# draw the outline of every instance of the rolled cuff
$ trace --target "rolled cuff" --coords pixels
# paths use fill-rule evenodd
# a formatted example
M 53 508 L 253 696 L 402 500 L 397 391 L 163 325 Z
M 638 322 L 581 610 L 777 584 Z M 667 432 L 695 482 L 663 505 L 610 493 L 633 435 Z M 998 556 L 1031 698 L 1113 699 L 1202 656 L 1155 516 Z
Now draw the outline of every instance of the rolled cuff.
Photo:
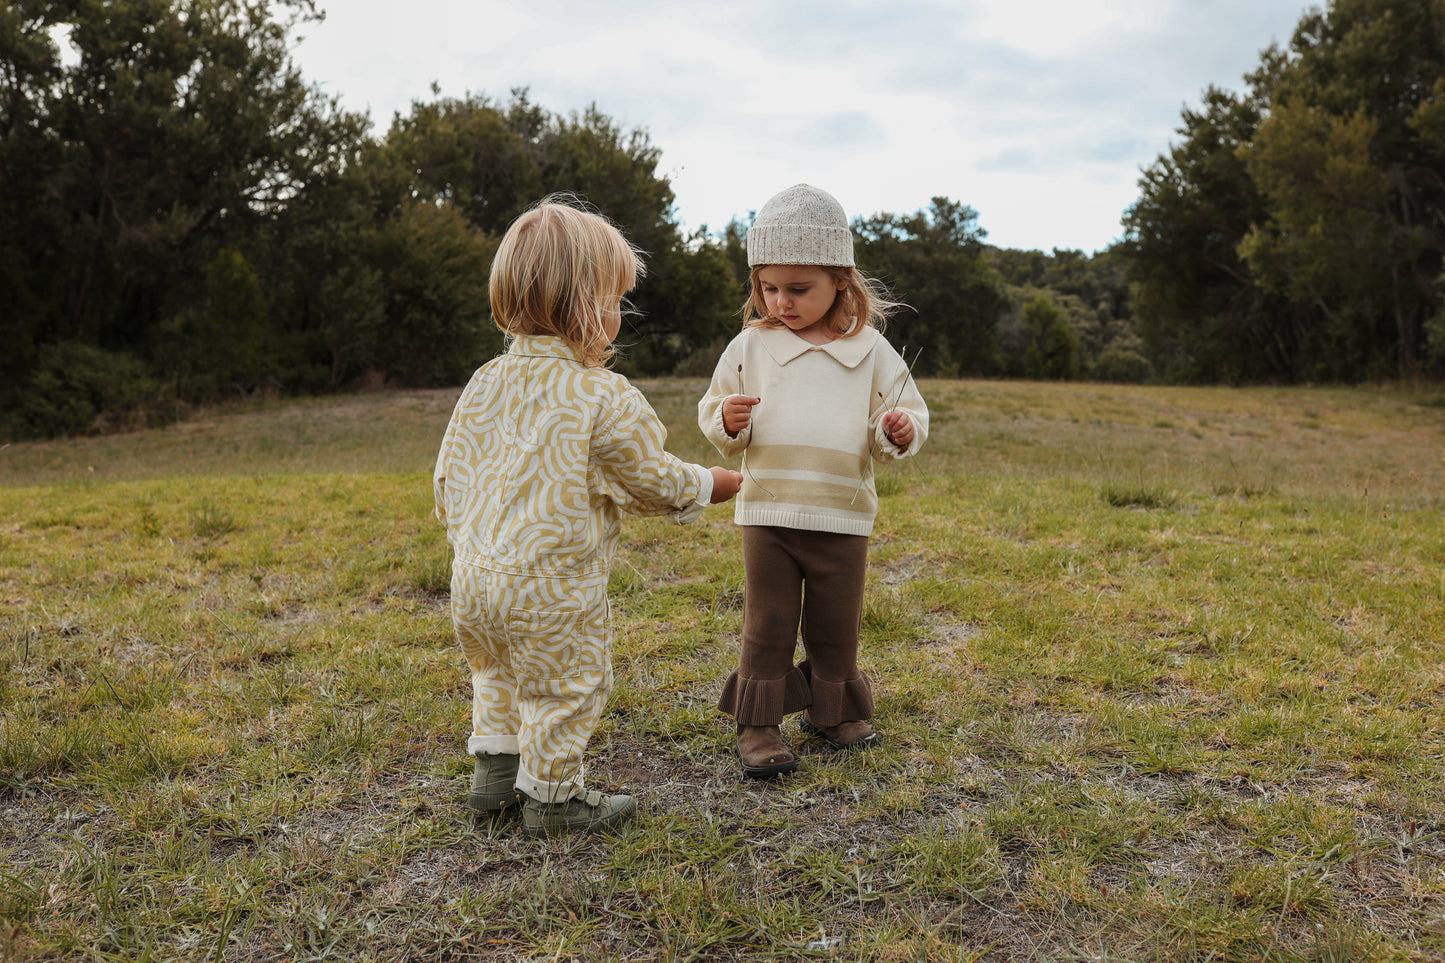
M 525 766 L 519 765 L 516 788 L 528 796 L 545 804 L 552 805 L 563 803 L 584 793 L 585 768 L 579 768 L 574 778 L 561 782 L 553 782 L 539 778 L 527 770 Z
M 919 420 L 910 413 L 906 412 L 913 423 L 915 431 L 914 437 L 907 448 L 901 450 L 889 439 L 880 419 L 874 430 L 875 446 L 874 444 L 875 459 L 879 461 L 895 461 L 916 455 L 926 439 L 926 430 L 920 428 Z
M 725 457 L 733 457 L 742 453 L 747 447 L 751 438 L 751 423 L 734 436 L 730 436 L 723 424 L 723 403 L 719 402 L 707 423 L 702 425 L 705 435 L 718 451 Z
M 517 735 L 493 735 L 485 736 L 471 735 L 468 740 L 467 748 L 468 754 L 474 756 L 480 753 L 514 755 L 519 754 L 519 739 Z

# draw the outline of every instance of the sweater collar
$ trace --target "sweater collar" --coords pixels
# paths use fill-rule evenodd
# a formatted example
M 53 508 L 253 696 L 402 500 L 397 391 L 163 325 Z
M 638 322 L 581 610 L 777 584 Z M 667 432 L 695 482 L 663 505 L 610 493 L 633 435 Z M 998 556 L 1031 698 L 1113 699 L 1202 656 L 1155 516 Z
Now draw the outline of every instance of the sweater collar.
M 518 335 L 511 338 L 507 351 L 510 356 L 547 358 L 581 362 L 581 358 L 576 349 L 563 339 L 555 336 L 529 335 Z
M 853 337 L 836 339 L 820 346 L 806 341 L 787 328 L 779 327 L 759 328 L 759 336 L 764 347 L 775 363 L 781 367 L 812 350 L 823 351 L 847 369 L 855 368 L 874 348 L 878 335 L 876 329 L 868 327 Z

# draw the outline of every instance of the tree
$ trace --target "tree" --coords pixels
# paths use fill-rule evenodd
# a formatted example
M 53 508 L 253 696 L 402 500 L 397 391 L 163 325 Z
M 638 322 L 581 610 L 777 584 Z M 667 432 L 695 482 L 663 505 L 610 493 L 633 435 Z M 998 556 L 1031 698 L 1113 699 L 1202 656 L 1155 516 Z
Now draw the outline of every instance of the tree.
M 1388 322 L 1398 305 L 1399 291 L 1393 282 L 1397 262 L 1413 255 L 1392 243 L 1388 206 L 1390 189 L 1384 173 L 1371 162 L 1369 146 L 1376 134 L 1376 125 L 1362 113 L 1340 118 L 1319 109 L 1291 103 L 1276 108 L 1241 154 L 1270 212 L 1262 223 L 1254 223 L 1239 244 L 1239 254 L 1249 265 L 1259 288 L 1285 298 L 1310 322 L 1297 347 L 1298 368 L 1308 376 L 1328 380 L 1350 380 L 1362 374 L 1390 375 L 1395 367 Z
M 1266 287 L 1284 292 L 1292 305 L 1310 318 L 1310 370 L 1347 378 L 1417 374 L 1426 355 L 1426 324 L 1445 299 L 1440 277 L 1445 253 L 1445 146 L 1436 134 L 1445 112 L 1438 95 L 1445 87 L 1445 0 L 1336 0 L 1326 9 L 1312 9 L 1302 19 L 1271 93 L 1277 107 L 1242 154 L 1268 203 L 1269 215 L 1247 236 L 1242 250 Z M 1342 354 L 1349 369 L 1338 370 Z
M 183 398 L 215 398 L 261 386 L 279 387 L 273 375 L 280 352 L 271 336 L 270 309 L 261 279 L 254 265 L 239 248 L 229 247 L 219 250 L 206 266 L 203 293 L 195 302 L 185 305 L 150 331 L 148 353 L 158 370 L 165 371 Z
M 999 343 L 1006 373 L 1023 377 L 1029 367 L 1029 335 L 1025 308 L 1042 296 L 1059 310 L 1077 341 L 1077 370 L 1072 374 L 1112 381 L 1140 381 L 1149 376 L 1150 366 L 1142 354 L 1142 344 L 1134 328 L 1129 285 L 1116 246 L 1087 257 L 1082 251 L 1056 248 L 1051 252 L 989 248 L 989 258 L 1007 283 L 1011 309 L 999 326 Z
M 463 384 L 479 362 L 500 351 L 502 336 L 492 324 L 488 307 L 488 272 L 496 241 L 471 227 L 457 208 L 412 201 L 381 227 L 376 243 L 374 268 L 381 276 L 380 294 L 383 300 L 382 327 L 375 335 L 376 355 L 369 359 L 372 367 L 385 372 L 392 383 L 427 386 Z
M 1135 285 L 1134 316 L 1147 353 L 1166 376 L 1209 383 L 1294 377 L 1294 339 L 1287 325 L 1271 321 L 1268 300 L 1256 286 L 1248 264 L 1238 254 L 1239 243 L 1254 223 L 1264 217 L 1264 204 L 1238 150 L 1254 137 L 1265 106 L 1259 95 L 1240 96 L 1212 87 L 1205 92 L 1202 109 L 1184 111 L 1180 141 L 1142 173 L 1140 197 L 1126 213 L 1120 254 Z
M 499 352 L 502 338 L 491 322 L 488 303 L 488 271 L 499 238 L 472 225 L 460 206 L 417 187 L 410 177 L 398 176 L 396 156 L 375 145 L 360 153 L 340 177 L 317 179 L 295 198 L 273 227 L 277 238 L 267 269 L 282 309 L 295 386 L 332 390 L 355 384 L 429 387 L 461 383 L 480 362 Z
M 739 330 L 737 284 L 721 242 L 700 228 L 688 237 L 675 240 L 666 250 L 648 260 L 647 274 L 631 301 L 633 309 L 624 317 L 617 370 L 632 376 L 685 375 L 708 376 L 728 339 Z
M 385 218 L 402 205 L 419 201 L 453 208 L 494 245 L 514 218 L 546 195 L 563 194 L 578 198 L 617 224 L 627 238 L 643 251 L 648 272 L 631 296 L 633 308 L 624 330 L 619 370 L 638 375 L 664 375 L 685 368 L 696 372 L 706 351 L 717 350 L 732 326 L 735 280 L 723 245 L 700 230 L 684 238 L 673 215 L 674 196 L 669 181 L 656 172 L 660 153 L 643 129 L 625 130 L 593 105 L 582 112 L 557 116 L 532 103 L 520 88 L 505 105 L 480 94 L 413 105 L 410 116 L 396 118 L 386 139 L 362 163 L 375 192 L 377 212 Z
M 1047 296 L 1041 294 L 1024 307 L 1022 312 L 1027 340 L 1025 355 L 1025 375 L 1029 378 L 1051 380 L 1070 380 L 1077 377 L 1079 369 L 1079 338 L 1066 319 L 1063 311 Z
M 542 170 L 544 115 L 518 90 L 509 110 L 480 94 L 470 94 L 460 99 L 444 98 L 428 103 L 413 103 L 410 115 L 395 117 L 383 143 L 366 160 L 383 210 L 394 210 L 407 199 L 452 205 L 477 229 L 499 237 L 513 220 L 545 193 Z
M 1122 251 L 1138 289 L 1137 312 L 1148 350 L 1169 371 L 1206 380 L 1305 379 L 1355 380 L 1386 376 L 1413 376 L 1445 358 L 1436 344 L 1445 297 L 1445 13 L 1445 0 L 1336 0 L 1304 14 L 1287 48 L 1267 50 L 1245 96 L 1206 91 L 1204 110 L 1185 112 L 1184 140 L 1143 173 L 1140 198 L 1126 216 L 1127 240 Z
M 365 134 L 365 118 L 344 113 L 303 81 L 289 58 L 288 34 L 294 23 L 319 16 L 309 0 L 138 0 L 131 2 L 17 0 L 0 10 L 0 283 L 16 311 L 5 316 L 0 379 L 13 397 L 43 344 L 73 341 L 146 358 L 163 324 L 175 331 L 216 306 L 210 269 L 227 249 L 246 261 L 263 224 L 276 218 L 309 181 L 339 167 Z M 264 326 L 268 316 L 259 313 L 246 322 Z M 59 38 L 73 51 L 62 58 Z
M 889 323 L 888 335 L 895 344 L 924 348 L 917 374 L 980 375 L 996 374 L 1002 368 L 996 329 L 1009 306 L 1002 278 L 985 257 L 984 232 L 977 224 L 977 214 L 972 208 L 944 197 L 935 197 L 928 210 L 905 216 L 882 214 L 854 220 L 853 229 L 859 239 L 858 254 L 860 268 L 888 283 L 894 295 L 912 308 L 898 313 Z

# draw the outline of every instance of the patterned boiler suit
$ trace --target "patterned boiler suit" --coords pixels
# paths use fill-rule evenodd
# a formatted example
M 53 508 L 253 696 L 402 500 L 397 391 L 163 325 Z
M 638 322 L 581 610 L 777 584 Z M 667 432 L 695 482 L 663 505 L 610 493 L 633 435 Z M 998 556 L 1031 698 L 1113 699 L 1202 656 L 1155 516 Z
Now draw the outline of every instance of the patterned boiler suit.
M 535 799 L 565 801 L 584 791 L 583 753 L 603 710 L 612 685 L 610 616 L 606 594 L 609 570 L 619 540 L 620 512 L 696 519 L 711 498 L 712 478 L 707 469 L 681 461 L 663 449 L 667 433 L 644 396 L 622 376 L 602 368 L 583 366 L 574 350 L 559 338 L 525 336 L 514 339 L 507 352 L 477 370 L 457 403 L 440 450 L 434 477 L 437 516 L 446 524 L 453 553 L 451 604 L 455 634 L 472 672 L 473 706 L 469 753 L 520 753 L 518 788 Z

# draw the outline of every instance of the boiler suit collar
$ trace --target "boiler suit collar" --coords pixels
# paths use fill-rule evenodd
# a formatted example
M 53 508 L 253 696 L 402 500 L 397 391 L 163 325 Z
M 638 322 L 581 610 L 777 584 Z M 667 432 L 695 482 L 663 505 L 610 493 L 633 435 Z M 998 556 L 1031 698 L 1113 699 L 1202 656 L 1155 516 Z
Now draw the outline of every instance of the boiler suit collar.
M 548 358 L 573 361 L 581 364 L 582 360 L 576 349 L 563 339 L 555 336 L 531 335 L 519 335 L 511 337 L 506 354 L 519 357 Z

